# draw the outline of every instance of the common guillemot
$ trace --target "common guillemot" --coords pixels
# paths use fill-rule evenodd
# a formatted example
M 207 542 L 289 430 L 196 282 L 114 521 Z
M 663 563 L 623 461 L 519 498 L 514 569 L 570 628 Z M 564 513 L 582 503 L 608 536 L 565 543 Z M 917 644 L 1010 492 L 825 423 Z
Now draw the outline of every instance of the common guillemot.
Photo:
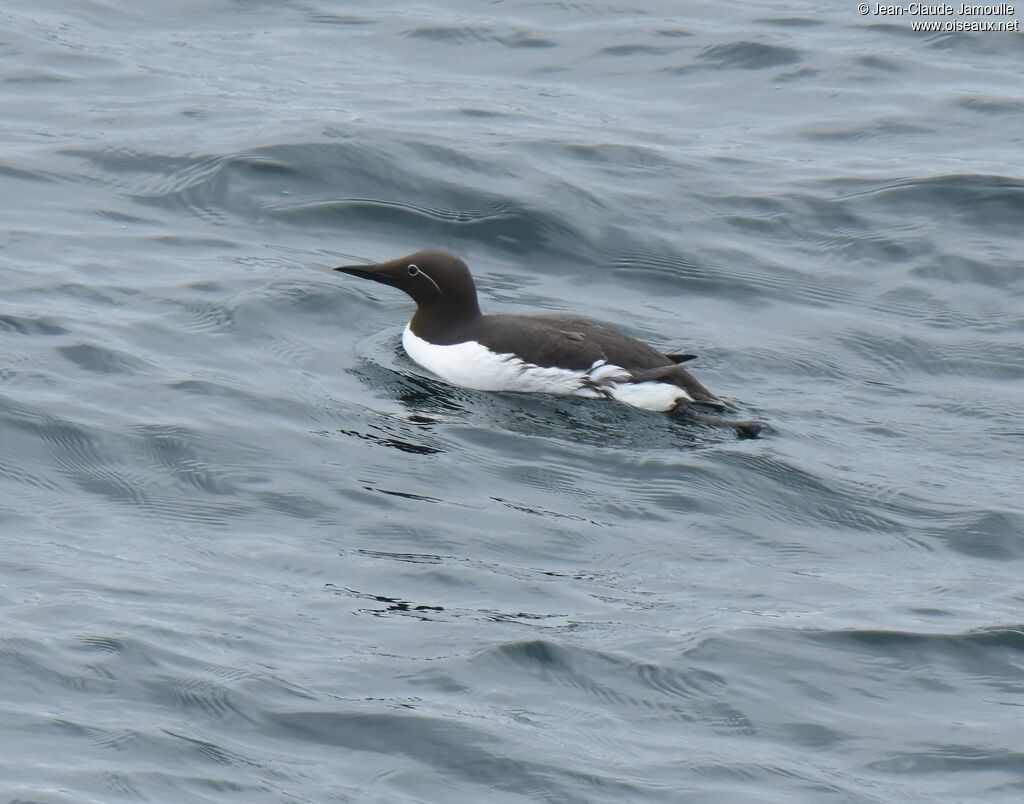
M 711 393 L 679 364 L 695 358 L 693 354 L 663 354 L 647 344 L 584 319 L 557 315 L 481 314 L 474 282 L 466 263 L 454 255 L 438 250 L 424 250 L 392 261 L 369 265 L 341 266 L 334 270 L 394 286 L 408 294 L 417 304 L 417 310 L 402 334 L 403 348 L 415 362 L 450 383 L 479 390 L 534 392 L 614 399 L 625 404 L 652 411 L 679 411 L 706 423 L 732 427 L 740 437 L 757 437 L 763 426 L 757 421 L 732 421 L 693 410 L 694 404 L 723 410 L 730 406 Z

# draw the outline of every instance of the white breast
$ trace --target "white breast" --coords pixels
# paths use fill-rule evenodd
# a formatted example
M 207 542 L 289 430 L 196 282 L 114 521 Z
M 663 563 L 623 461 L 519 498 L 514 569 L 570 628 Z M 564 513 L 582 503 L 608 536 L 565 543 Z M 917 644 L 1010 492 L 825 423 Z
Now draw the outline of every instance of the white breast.
M 623 368 L 598 360 L 586 371 L 537 366 L 527 363 L 511 354 L 497 354 L 474 340 L 448 346 L 432 344 L 418 337 L 407 326 L 403 333 L 402 344 L 409 356 L 418 364 L 454 385 L 488 391 L 510 391 L 548 393 L 596 398 L 609 397 L 631 406 L 658 411 L 669 411 L 680 401 L 693 401 L 686 391 L 670 383 L 658 382 L 633 383 L 628 381 L 630 374 Z

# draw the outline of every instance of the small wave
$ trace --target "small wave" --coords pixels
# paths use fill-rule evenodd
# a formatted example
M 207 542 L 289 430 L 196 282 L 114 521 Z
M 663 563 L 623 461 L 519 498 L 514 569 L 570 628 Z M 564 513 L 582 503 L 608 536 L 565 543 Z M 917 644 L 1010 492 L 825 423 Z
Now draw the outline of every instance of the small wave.
M 698 65 L 693 65 L 677 68 L 671 68 L 669 72 L 678 73 L 691 71 L 696 68 L 743 69 L 752 70 L 782 67 L 798 63 L 802 58 L 800 51 L 794 48 L 749 41 L 740 41 L 732 43 L 706 47 L 697 54 Z
M 9 314 L 0 314 L 0 331 L 14 332 L 21 335 L 59 335 L 66 334 L 70 331 L 45 316 L 25 316 Z
M 80 343 L 72 345 L 57 347 L 57 351 L 74 364 L 87 371 L 105 374 L 136 374 L 150 368 L 147 362 L 127 353 L 111 348 L 89 343 Z
M 558 44 L 553 40 L 535 35 L 526 31 L 498 31 L 493 28 L 478 26 L 422 26 L 405 30 L 402 35 L 415 39 L 420 39 L 454 45 L 468 45 L 478 43 L 494 43 L 506 48 L 515 49 L 542 49 L 554 47 Z

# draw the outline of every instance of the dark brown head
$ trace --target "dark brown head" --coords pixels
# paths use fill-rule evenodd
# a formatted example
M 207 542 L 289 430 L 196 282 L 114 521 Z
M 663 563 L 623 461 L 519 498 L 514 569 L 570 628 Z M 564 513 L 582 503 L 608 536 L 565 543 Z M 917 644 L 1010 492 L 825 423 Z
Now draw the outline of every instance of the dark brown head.
M 408 294 L 417 304 L 418 308 L 412 327 L 417 330 L 416 319 L 427 325 L 431 319 L 448 326 L 469 322 L 480 315 L 475 285 L 468 268 L 462 260 L 449 253 L 436 250 L 423 250 L 399 259 L 373 265 L 343 266 L 335 270 L 394 286 Z

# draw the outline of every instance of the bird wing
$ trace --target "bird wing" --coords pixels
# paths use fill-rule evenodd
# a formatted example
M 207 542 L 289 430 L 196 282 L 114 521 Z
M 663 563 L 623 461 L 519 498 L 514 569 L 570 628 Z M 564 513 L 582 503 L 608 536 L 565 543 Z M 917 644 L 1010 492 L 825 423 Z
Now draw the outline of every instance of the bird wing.
M 674 364 L 673 360 L 647 344 L 588 320 L 558 316 L 535 316 L 495 315 L 484 317 L 484 323 L 477 334 L 467 333 L 472 338 L 484 341 L 489 348 L 502 353 L 514 352 L 527 362 L 540 366 L 552 366 L 585 371 L 601 360 L 628 369 L 646 369 Z
M 636 339 L 609 329 L 589 320 L 558 316 L 493 315 L 484 316 L 450 336 L 459 340 L 474 340 L 501 354 L 515 354 L 526 362 L 540 367 L 556 367 L 586 372 L 598 364 L 611 364 L 627 370 L 631 382 L 661 382 L 672 383 L 685 390 L 696 403 L 727 408 L 725 403 L 712 394 L 679 363 L 695 357 L 688 354 L 667 355 Z

